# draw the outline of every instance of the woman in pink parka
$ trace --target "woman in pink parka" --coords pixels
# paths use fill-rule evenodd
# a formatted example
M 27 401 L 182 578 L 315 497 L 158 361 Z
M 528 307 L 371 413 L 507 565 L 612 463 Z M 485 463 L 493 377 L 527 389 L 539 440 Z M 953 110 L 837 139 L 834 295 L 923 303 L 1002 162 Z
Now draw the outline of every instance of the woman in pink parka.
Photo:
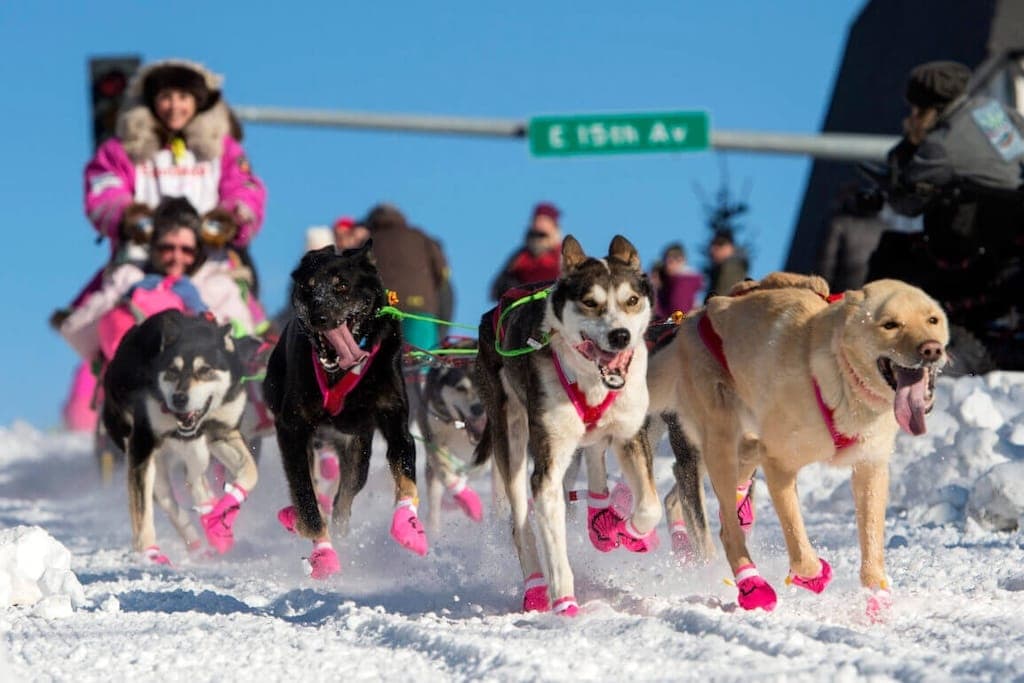
M 194 62 L 171 58 L 143 66 L 129 84 L 116 124 L 116 136 L 101 144 L 85 169 L 85 212 L 100 237 L 110 239 L 112 260 L 117 259 L 126 235 L 131 234 L 134 221 L 144 208 L 154 209 L 164 197 L 185 197 L 205 219 L 204 225 L 220 226 L 220 233 L 203 236 L 205 242 L 233 251 L 255 280 L 255 274 L 247 247 L 262 225 L 267 197 L 263 183 L 252 171 L 230 111 L 221 94 L 223 78 Z M 78 368 L 63 416 L 68 428 L 90 430 L 97 419 L 91 405 L 95 379 L 86 363 Z M 102 285 L 102 268 L 77 296 L 71 308 L 77 306 Z M 266 318 L 256 298 L 256 286 L 253 282 L 251 304 L 253 318 L 260 323 Z

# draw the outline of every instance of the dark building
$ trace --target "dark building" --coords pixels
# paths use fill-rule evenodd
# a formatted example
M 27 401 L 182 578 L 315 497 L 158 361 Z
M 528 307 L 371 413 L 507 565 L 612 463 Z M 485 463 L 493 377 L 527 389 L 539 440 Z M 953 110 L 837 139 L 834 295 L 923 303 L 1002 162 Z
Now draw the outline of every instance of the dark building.
M 1010 0 L 869 0 L 851 27 L 822 131 L 891 135 L 901 135 L 901 121 L 909 110 L 903 99 L 906 76 L 913 66 L 931 60 L 956 60 L 977 70 L 970 89 L 981 90 L 1018 107 L 1024 104 L 1024 86 L 1020 59 L 1024 54 L 1024 1 Z M 813 164 L 785 267 L 787 271 L 812 272 L 838 192 L 845 185 L 860 178 L 854 163 L 818 160 Z

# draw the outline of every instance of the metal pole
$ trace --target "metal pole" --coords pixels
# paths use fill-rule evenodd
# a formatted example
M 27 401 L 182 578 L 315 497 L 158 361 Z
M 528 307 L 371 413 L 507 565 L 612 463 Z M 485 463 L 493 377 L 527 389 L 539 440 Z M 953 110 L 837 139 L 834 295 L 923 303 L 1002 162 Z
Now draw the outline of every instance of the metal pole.
M 384 130 L 494 137 L 524 138 L 527 131 L 527 122 L 508 119 L 485 119 L 461 117 L 387 114 L 347 111 L 306 110 L 251 106 L 234 107 L 235 114 L 244 122 Z M 899 137 L 845 133 L 799 134 L 741 131 L 711 130 L 711 147 L 715 149 L 767 153 L 804 155 L 822 159 L 849 161 L 884 161 L 887 153 L 898 141 Z

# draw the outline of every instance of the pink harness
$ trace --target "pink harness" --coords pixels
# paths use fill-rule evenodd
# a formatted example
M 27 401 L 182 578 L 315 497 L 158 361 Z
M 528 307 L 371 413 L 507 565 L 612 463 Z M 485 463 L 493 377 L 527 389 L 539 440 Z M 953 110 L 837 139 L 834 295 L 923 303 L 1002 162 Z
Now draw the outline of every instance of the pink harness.
M 580 390 L 577 382 L 569 382 L 561 366 L 557 353 L 552 352 L 552 358 L 556 373 L 568 397 L 574 406 L 581 420 L 584 424 L 587 432 L 592 431 L 602 416 L 616 399 L 618 392 L 610 390 L 603 401 L 595 407 L 587 404 L 585 394 Z
M 834 410 L 825 403 L 816 379 L 812 379 L 815 396 L 819 410 L 837 451 L 844 449 L 859 442 L 859 437 L 841 433 L 836 427 L 834 417 Z M 706 314 L 702 314 L 698 322 L 698 335 L 711 355 L 716 359 L 727 375 L 731 375 L 723 347 L 723 342 Z M 844 295 L 840 293 L 828 296 L 825 300 L 830 304 L 842 299 Z
M 379 342 L 373 346 L 368 355 L 362 363 L 362 368 L 358 373 L 350 369 L 343 377 L 332 386 L 328 386 L 328 377 L 318 358 L 315 349 L 311 350 L 313 365 L 318 385 L 323 397 L 323 407 L 331 416 L 336 416 L 343 410 L 346 397 L 359 383 L 366 373 L 373 359 L 380 347 Z

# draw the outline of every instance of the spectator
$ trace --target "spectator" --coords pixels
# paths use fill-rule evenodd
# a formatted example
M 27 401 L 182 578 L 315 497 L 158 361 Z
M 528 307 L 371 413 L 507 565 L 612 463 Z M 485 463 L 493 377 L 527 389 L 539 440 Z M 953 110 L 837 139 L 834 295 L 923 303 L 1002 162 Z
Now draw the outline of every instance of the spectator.
M 359 223 L 354 219 L 347 216 L 343 216 L 335 221 L 333 226 L 336 246 L 340 251 L 359 248 L 369 239 L 370 234 L 366 226 Z
M 848 187 L 840 195 L 838 210 L 829 221 L 827 234 L 818 257 L 817 272 L 827 280 L 832 291 L 837 292 L 860 288 L 867 281 L 869 261 L 884 231 L 889 227 L 880 214 L 884 205 L 884 197 L 877 190 L 860 190 Z
M 720 228 L 714 234 L 709 244 L 708 251 L 710 262 L 708 275 L 710 284 L 709 295 L 727 295 L 733 286 L 747 278 L 749 266 L 746 252 L 735 244 L 732 230 L 728 228 Z
M 526 233 L 524 245 L 509 258 L 493 282 L 490 293 L 492 299 L 497 300 L 509 289 L 537 282 L 548 282 L 557 279 L 560 271 L 561 244 L 562 238 L 559 222 L 560 211 L 553 203 L 543 202 L 535 206 L 531 216 L 531 222 Z
M 396 207 L 388 204 L 374 206 L 362 223 L 373 240 L 373 252 L 384 286 L 397 294 L 399 308 L 406 312 L 437 318 L 442 317 L 444 303 L 450 287 L 448 265 L 440 244 L 418 229 L 408 225 L 406 218 Z M 430 349 L 437 348 L 441 340 L 441 331 L 435 323 L 407 318 L 402 321 L 403 337 L 407 343 L 419 348 Z
M 660 264 L 653 279 L 657 282 L 656 289 L 655 316 L 659 318 L 667 318 L 676 311 L 687 313 L 693 308 L 697 295 L 704 287 L 704 278 L 700 273 L 688 265 L 685 249 L 681 243 L 674 243 L 667 246 L 663 251 Z

